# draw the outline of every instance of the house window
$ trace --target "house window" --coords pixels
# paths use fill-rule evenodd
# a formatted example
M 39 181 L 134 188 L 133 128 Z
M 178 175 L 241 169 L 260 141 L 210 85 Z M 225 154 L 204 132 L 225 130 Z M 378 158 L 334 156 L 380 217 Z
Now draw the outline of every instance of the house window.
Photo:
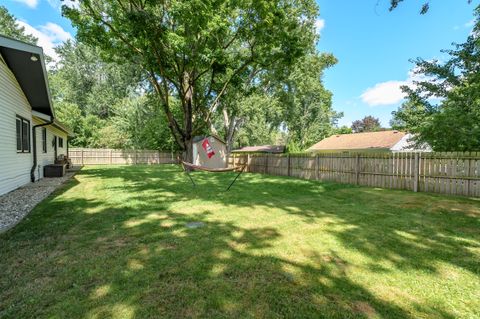
M 42 149 L 43 153 L 47 153 L 47 130 L 46 128 L 42 128 Z
M 22 119 L 21 119 L 17 117 L 16 120 L 16 138 L 17 144 L 16 142 L 17 152 L 22 152 L 22 133 L 21 135 L 22 127 Z
M 18 116 L 17 115 L 16 122 L 16 126 L 17 152 L 28 153 L 30 152 L 30 122 L 27 120 Z
M 63 138 L 59 137 L 59 147 L 62 148 L 63 148 Z

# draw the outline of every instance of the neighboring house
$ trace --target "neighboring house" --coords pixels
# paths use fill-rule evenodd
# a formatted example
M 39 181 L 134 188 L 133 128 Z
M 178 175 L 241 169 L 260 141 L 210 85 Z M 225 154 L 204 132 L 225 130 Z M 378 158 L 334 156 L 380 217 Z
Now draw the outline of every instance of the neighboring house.
M 259 146 L 248 146 L 238 149 L 231 151 L 234 153 L 239 153 L 252 152 L 263 153 L 280 154 L 285 152 L 285 146 L 281 145 L 263 145 Z
M 67 154 L 67 142 L 69 131 L 54 119 L 54 111 L 50 96 L 43 52 L 42 48 L 5 37 L 0 36 L 0 171 L 0 194 L 6 193 L 28 183 L 33 182 L 43 177 L 43 167 L 54 162 L 58 155 Z
M 309 152 L 316 152 L 363 151 L 390 152 L 406 152 L 431 151 L 431 148 L 427 145 L 416 147 L 412 139 L 412 134 L 407 133 L 394 130 L 390 130 L 386 131 L 370 132 L 333 135 L 320 141 L 308 149 L 306 150 Z
M 226 143 L 222 139 L 214 135 L 209 136 L 200 136 L 194 137 L 192 146 L 193 150 L 193 164 L 205 167 L 212 168 L 223 168 L 227 167 L 227 152 Z

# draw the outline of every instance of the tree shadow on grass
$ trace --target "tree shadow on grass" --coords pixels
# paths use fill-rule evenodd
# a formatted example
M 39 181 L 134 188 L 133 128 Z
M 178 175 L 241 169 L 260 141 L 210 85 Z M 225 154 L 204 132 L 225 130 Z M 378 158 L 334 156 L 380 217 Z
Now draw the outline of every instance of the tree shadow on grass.
M 112 318 L 204 317 L 209 318 L 279 317 L 302 318 L 367 317 L 373 314 L 402 318 L 409 317 L 402 309 L 378 300 L 371 293 L 344 277 L 340 264 L 322 260 L 316 267 L 294 262 L 271 255 L 261 255 L 258 251 L 273 244 L 281 236 L 275 229 L 262 227 L 246 229 L 231 223 L 213 222 L 207 219 L 209 211 L 187 216 L 168 212 L 137 214 L 133 221 L 126 208 L 113 207 L 99 211 L 86 218 L 85 209 L 96 208 L 104 203 L 78 199 L 65 201 L 53 199 L 49 204 L 61 209 L 67 207 L 69 211 L 58 212 L 60 218 L 68 216 L 68 221 L 57 227 L 55 232 L 44 231 L 42 240 L 24 240 L 22 245 L 15 241 L 18 234 L 29 230 L 28 224 L 43 223 L 41 210 L 21 228 L 10 234 L 4 246 L 9 264 L 4 264 L 6 271 L 2 280 L 2 301 L 0 312 L 4 318 L 25 317 Z M 191 229 L 184 226 L 191 220 L 202 222 L 204 227 Z
M 376 261 L 389 261 L 401 268 L 419 268 L 435 272 L 434 260 L 446 262 L 479 274 L 480 269 L 471 248 L 480 248 L 480 204 L 475 201 L 430 194 L 416 194 L 404 191 L 394 191 L 304 180 L 255 174 L 244 174 L 231 191 L 225 193 L 222 188 L 235 174 L 212 174 L 200 172 L 193 173 L 198 187 L 192 187 L 187 178 L 176 166 L 157 167 L 148 166 L 122 170 L 112 168 L 109 175 L 104 169 L 92 169 L 87 171 L 88 175 L 104 178 L 122 178 L 125 184 L 119 188 L 121 192 L 127 187 L 132 193 L 139 194 L 136 199 L 148 203 L 155 203 L 168 209 L 173 202 L 199 200 L 204 203 L 217 203 L 230 208 L 249 207 L 253 209 L 261 207 L 274 208 L 299 217 L 308 223 L 317 223 L 323 220 L 333 220 L 337 223 L 353 226 L 346 229 L 335 227 L 327 230 L 347 246 L 361 251 Z
M 244 208 L 255 209 L 259 207 L 274 208 L 297 219 L 306 226 L 332 222 L 332 227 L 326 231 L 349 248 L 359 251 L 375 263 L 387 260 L 400 268 L 414 268 L 435 272 L 434 262 L 441 261 L 475 272 L 475 255 L 468 249 L 478 244 L 478 234 L 468 231 L 479 222 L 474 215 L 460 214 L 452 218 L 446 210 L 429 211 L 420 201 L 411 199 L 410 207 L 395 196 L 396 192 L 385 193 L 370 189 L 248 174 L 241 177 L 242 181 L 231 192 L 221 193 L 217 191 L 231 175 L 197 174 L 199 187 L 193 190 L 176 167 L 138 167 L 89 169 L 79 173 L 78 178 L 84 183 L 98 178 L 108 181 L 99 188 L 83 189 L 75 180 L 40 205 L 27 220 L 0 238 L 1 270 L 5 269 L 0 279 L 0 317 L 136 318 L 179 317 L 237 318 L 252 317 L 329 318 L 367 317 L 404 318 L 414 317 L 412 313 L 376 296 L 346 275 L 351 262 L 335 251 L 321 253 L 312 250 L 303 262 L 279 256 L 267 248 L 276 246 L 283 236 L 272 219 L 272 226 L 241 226 L 235 222 L 219 218 L 217 212 L 205 208 L 205 203 L 227 210 Z M 455 316 L 424 304 L 415 304 L 416 312 L 446 318 Z M 203 222 L 203 227 L 192 229 L 185 227 L 190 221 Z M 187 203 L 182 209 L 174 209 L 181 202 Z M 385 271 L 380 266 L 372 271 Z M 349 225 L 346 230 L 337 225 Z

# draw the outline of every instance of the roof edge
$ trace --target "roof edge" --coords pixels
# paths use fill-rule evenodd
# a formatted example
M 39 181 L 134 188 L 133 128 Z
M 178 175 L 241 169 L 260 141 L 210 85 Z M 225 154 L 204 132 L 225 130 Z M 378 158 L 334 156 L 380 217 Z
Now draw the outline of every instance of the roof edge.
M 47 96 L 50 108 L 50 113 L 51 111 L 53 117 L 55 117 L 55 113 L 51 97 L 49 85 L 47 69 L 46 70 L 45 56 L 42 47 L 24 42 L 24 41 L 17 40 L 7 36 L 0 35 L 0 47 L 5 47 L 11 49 L 30 53 L 38 55 L 41 63 L 44 81 L 45 83 Z
M 43 56 L 43 51 L 42 47 L 18 40 L 12 38 L 4 35 L 0 35 L 0 46 L 4 46 L 13 49 L 21 51 L 24 51 L 37 54 L 42 54 Z
M 66 126 L 62 123 L 55 119 L 53 119 L 53 123 L 51 123 L 52 126 L 64 132 L 69 136 L 75 136 L 75 135 L 71 129 Z M 32 111 L 32 116 L 44 122 L 45 123 L 49 121 L 53 118 L 49 115 L 47 115 L 37 111 Z

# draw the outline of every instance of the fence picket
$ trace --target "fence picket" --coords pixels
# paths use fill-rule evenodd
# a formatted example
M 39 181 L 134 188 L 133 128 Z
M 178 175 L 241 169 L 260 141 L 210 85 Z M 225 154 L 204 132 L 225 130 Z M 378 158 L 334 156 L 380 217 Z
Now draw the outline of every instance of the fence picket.
M 228 157 L 227 161 L 228 165 L 246 164 L 246 172 L 291 176 L 299 178 L 342 183 L 348 183 L 366 186 L 400 189 L 415 190 L 419 192 L 432 192 L 446 194 L 480 197 L 480 152 L 462 153 L 357 153 L 320 153 L 313 155 L 300 155 L 236 154 Z M 157 164 L 176 163 L 177 154 L 166 152 L 147 150 L 126 150 L 104 149 L 70 148 L 69 155 L 74 165 L 129 164 Z

